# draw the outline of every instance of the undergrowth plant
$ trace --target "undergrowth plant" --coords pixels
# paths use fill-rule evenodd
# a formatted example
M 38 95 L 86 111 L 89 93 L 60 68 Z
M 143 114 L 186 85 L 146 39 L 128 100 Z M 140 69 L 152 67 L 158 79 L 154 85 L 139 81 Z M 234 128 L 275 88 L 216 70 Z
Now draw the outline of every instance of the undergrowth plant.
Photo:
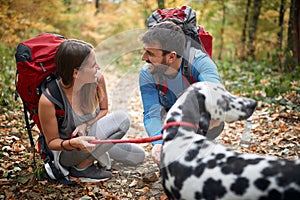
M 300 83 L 299 76 L 300 66 L 296 67 L 296 69 L 292 72 L 282 72 L 273 67 L 267 62 L 258 62 L 254 61 L 250 62 L 237 62 L 235 63 L 227 61 L 218 62 L 218 69 L 223 83 L 229 91 L 255 99 L 264 103 L 273 103 L 277 105 L 285 105 L 289 106 L 298 111 L 300 111 L 300 107 L 299 103 L 300 99 Z M 288 95 L 294 95 L 295 99 L 290 100 Z M 293 72 L 298 70 L 298 73 Z
M 15 81 L 16 69 L 14 56 L 15 50 L 12 48 L 7 47 L 1 43 L 0 44 L 0 56 L 1 54 L 0 64 L 1 68 L 0 69 L 0 107 L 1 107 L 0 111 L 1 113 L 8 110 L 12 110 L 17 107 L 19 101 L 15 101 Z

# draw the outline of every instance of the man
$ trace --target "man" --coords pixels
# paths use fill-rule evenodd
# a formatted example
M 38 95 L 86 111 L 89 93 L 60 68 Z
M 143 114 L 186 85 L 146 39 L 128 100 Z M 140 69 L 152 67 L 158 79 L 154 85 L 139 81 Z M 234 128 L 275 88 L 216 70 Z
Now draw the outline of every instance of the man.
M 139 82 L 144 111 L 144 125 L 148 135 L 152 137 L 162 134 L 162 121 L 165 111 L 167 112 L 181 94 L 189 85 L 186 78 L 182 75 L 183 65 L 183 58 L 186 39 L 181 27 L 172 22 L 163 22 L 155 25 L 148 30 L 141 38 L 144 46 L 144 52 L 142 56 L 142 60 L 147 62 L 140 71 Z M 209 56 L 200 50 L 195 50 L 195 57 L 191 64 L 193 65 L 191 70 L 194 81 L 206 81 L 220 83 L 220 78 L 215 63 L 211 60 Z M 223 129 L 225 123 L 214 122 L 210 127 L 207 136 L 212 139 L 213 139 L 219 135 Z M 160 156 L 162 145 L 162 140 L 152 142 L 152 155 L 153 159 L 156 163 L 160 163 Z M 159 83 L 161 87 L 167 85 L 168 89 L 163 92 L 157 88 Z

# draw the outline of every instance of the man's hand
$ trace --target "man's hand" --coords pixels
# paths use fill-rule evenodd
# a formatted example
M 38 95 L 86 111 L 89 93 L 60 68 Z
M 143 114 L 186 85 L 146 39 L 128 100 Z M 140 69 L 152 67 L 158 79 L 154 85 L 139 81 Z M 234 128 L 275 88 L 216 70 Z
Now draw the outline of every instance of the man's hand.
M 152 159 L 153 159 L 155 163 L 159 164 L 160 163 L 161 155 L 162 148 L 162 144 L 157 144 L 153 146 L 152 149 Z
M 218 127 L 221 123 L 221 121 L 215 120 L 210 120 L 210 124 L 209 129 L 211 129 L 215 127 Z

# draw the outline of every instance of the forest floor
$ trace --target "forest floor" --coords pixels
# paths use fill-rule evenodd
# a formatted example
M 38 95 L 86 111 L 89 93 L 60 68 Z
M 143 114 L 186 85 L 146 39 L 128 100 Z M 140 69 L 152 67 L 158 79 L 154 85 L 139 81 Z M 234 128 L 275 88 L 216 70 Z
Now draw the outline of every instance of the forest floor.
M 130 167 L 114 165 L 112 171 L 113 177 L 107 181 L 98 183 L 79 183 L 74 186 L 63 185 L 51 180 L 43 179 L 38 180 L 34 175 L 32 165 L 32 155 L 30 152 L 30 146 L 26 131 L 23 128 L 23 115 L 22 111 L 12 112 L 7 110 L 7 113 L 0 116 L 0 131 L 1 135 L 0 144 L 1 153 L 0 158 L 0 199 L 79 199 L 83 200 L 92 199 L 113 199 L 162 200 L 167 199 L 163 191 L 161 180 L 159 173 L 159 167 L 151 160 L 151 145 L 147 143 L 140 145 L 146 150 L 146 158 L 144 163 L 136 167 Z M 226 124 L 225 128 L 221 135 L 216 139 L 216 143 L 221 143 L 230 148 L 238 152 L 242 152 L 263 154 L 267 154 L 290 159 L 299 159 L 300 125 L 300 113 L 295 111 L 291 108 L 271 105 L 259 103 L 257 109 L 252 117 L 253 125 L 252 145 L 248 148 L 244 148 L 239 145 L 241 133 L 245 122 L 243 121 Z M 134 72 L 130 72 L 123 74 L 116 70 L 111 70 L 105 74 L 110 103 L 109 107 L 111 111 L 121 110 L 125 110 L 131 118 L 131 126 L 126 137 L 130 138 L 138 138 L 147 136 L 142 124 L 142 106 L 138 86 L 138 73 Z M 291 94 L 286 96 L 289 100 L 299 104 L 300 99 L 298 94 Z M 33 133 L 37 138 L 37 130 Z

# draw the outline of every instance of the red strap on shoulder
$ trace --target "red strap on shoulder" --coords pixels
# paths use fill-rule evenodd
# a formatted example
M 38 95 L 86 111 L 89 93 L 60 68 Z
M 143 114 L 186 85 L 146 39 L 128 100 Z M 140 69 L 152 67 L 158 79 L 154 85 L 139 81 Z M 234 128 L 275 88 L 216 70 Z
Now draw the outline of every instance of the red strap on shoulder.
M 56 115 L 60 116 L 64 116 L 65 115 L 65 111 L 63 110 L 56 110 Z
M 156 84 L 157 89 L 160 91 L 161 91 L 162 95 L 166 95 L 166 94 L 168 90 L 167 82 L 165 79 L 163 85 L 159 84 Z

